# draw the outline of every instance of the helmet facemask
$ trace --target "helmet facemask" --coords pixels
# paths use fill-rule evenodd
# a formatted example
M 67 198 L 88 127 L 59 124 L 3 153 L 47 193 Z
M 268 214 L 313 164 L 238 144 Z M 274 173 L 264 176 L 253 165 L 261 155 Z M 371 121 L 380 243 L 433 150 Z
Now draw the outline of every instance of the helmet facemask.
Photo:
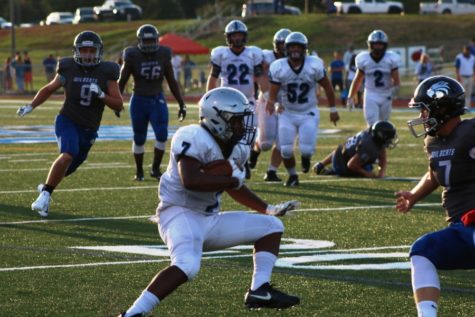
M 448 110 L 447 106 L 439 102 L 440 105 L 436 105 L 438 102 L 433 102 L 434 105 L 428 105 L 423 102 L 416 102 L 412 99 L 408 106 L 411 108 L 419 109 L 420 113 L 419 118 L 407 121 L 407 123 L 412 134 L 416 137 L 420 137 L 425 135 L 434 136 L 444 123 L 452 117 L 447 111 Z M 421 124 L 423 128 L 421 132 L 421 130 Z
M 228 46 L 239 49 L 243 47 L 246 43 L 247 38 L 247 34 L 243 32 L 235 32 L 227 34 L 226 33 L 226 37 Z M 242 37 L 238 37 L 236 38 L 235 34 L 242 34 Z
M 304 59 L 306 54 L 306 46 L 303 45 L 298 43 L 290 43 L 286 44 L 286 49 L 289 60 L 290 59 L 294 61 L 300 61 Z M 298 49 L 295 48 L 299 47 L 298 48 Z
M 82 66 L 87 67 L 92 67 L 97 65 L 101 62 L 102 54 L 102 45 L 98 44 L 91 41 L 85 41 L 76 44 L 73 50 L 73 57 L 76 63 Z

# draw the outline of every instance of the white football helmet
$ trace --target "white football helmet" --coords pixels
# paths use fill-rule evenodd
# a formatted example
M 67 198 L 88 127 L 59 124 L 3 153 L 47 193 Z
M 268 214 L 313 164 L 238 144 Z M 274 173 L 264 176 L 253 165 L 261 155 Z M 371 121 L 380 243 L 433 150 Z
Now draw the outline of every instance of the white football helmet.
M 295 60 L 304 59 L 305 57 L 308 45 L 308 40 L 307 38 L 303 33 L 299 32 L 292 32 L 286 37 L 285 41 L 285 45 L 288 57 L 291 59 Z M 298 45 L 301 47 L 297 50 L 291 50 L 289 47 L 293 45 Z
M 274 52 L 276 52 L 282 55 L 282 56 L 286 56 L 285 41 L 286 38 L 291 32 L 292 31 L 286 28 L 282 28 L 275 33 L 273 39 L 273 44 Z
M 242 21 L 238 20 L 232 20 L 226 25 L 224 34 L 226 38 L 226 43 L 230 46 L 234 47 L 239 48 L 245 45 L 247 41 L 247 35 L 248 31 L 247 27 Z M 242 40 L 231 40 L 230 36 L 235 33 L 242 33 L 244 36 Z
M 245 95 L 236 89 L 228 87 L 220 87 L 209 91 L 203 96 L 199 102 L 199 109 L 200 123 L 204 126 L 217 138 L 225 142 L 251 144 L 255 135 L 255 127 L 252 126 L 253 114 L 249 102 Z
M 377 57 L 383 56 L 387 48 L 388 44 L 388 37 L 384 31 L 380 30 L 373 30 L 369 35 L 367 40 L 367 44 L 370 51 L 372 53 Z M 383 48 L 382 49 L 378 49 L 374 48 L 374 44 L 378 44 L 376 43 L 383 44 Z

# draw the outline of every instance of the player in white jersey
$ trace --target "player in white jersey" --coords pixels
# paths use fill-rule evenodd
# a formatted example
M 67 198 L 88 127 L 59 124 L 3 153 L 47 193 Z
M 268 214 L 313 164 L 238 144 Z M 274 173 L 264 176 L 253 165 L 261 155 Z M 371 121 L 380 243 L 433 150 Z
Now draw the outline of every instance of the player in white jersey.
M 265 110 L 268 94 L 261 92 L 256 103 L 256 111 L 258 122 L 258 130 L 257 139 L 251 152 L 249 161 L 249 165 L 251 169 L 255 168 L 260 151 L 267 151 L 272 149 L 271 160 L 264 178 L 265 181 L 272 182 L 280 182 L 281 180 L 277 175 L 277 170 L 283 160 L 280 154 L 280 147 L 278 141 L 278 117 L 276 113 L 269 115 Z M 263 68 L 264 77 L 269 78 L 267 76 L 271 63 L 278 59 L 286 57 L 285 42 L 285 38 L 292 32 L 288 29 L 283 28 L 279 30 L 274 34 L 273 41 L 273 50 L 263 49 L 263 56 L 264 59 Z
M 213 49 L 211 53 L 211 68 L 207 84 L 207 91 L 217 87 L 219 78 L 221 87 L 231 87 L 240 91 L 247 97 L 251 104 L 253 111 L 255 106 L 255 88 L 254 83 L 256 82 L 262 92 L 268 92 L 268 82 L 263 74 L 263 59 L 262 50 L 255 46 L 246 46 L 248 29 L 242 21 L 236 20 L 232 20 L 225 27 L 225 34 L 227 46 L 220 46 Z M 248 163 L 246 163 L 246 178 L 250 178 L 250 169 Z M 253 125 L 257 127 L 257 120 L 253 116 Z
M 289 175 L 286 186 L 296 186 L 299 182 L 295 167 L 294 148 L 294 142 L 298 135 L 302 164 L 302 170 L 305 174 L 309 171 L 311 158 L 315 151 L 320 116 L 318 107 L 316 87 L 318 83 L 323 87 L 330 106 L 330 119 L 335 125 L 339 118 L 335 105 L 335 95 L 331 84 L 326 74 L 323 62 L 320 58 L 313 56 L 306 56 L 308 41 L 305 35 L 300 32 L 292 32 L 286 38 L 285 43 L 288 56 L 286 59 L 279 59 L 271 64 L 269 75 L 271 84 L 269 94 L 269 99 L 266 106 L 267 112 L 272 114 L 275 110 L 275 103 L 278 99 L 277 94 L 281 90 L 281 102 L 278 110 L 279 116 L 279 139 L 283 161 Z
M 267 204 L 244 184 L 245 173 L 240 165 L 246 160 L 255 129 L 250 123 L 252 112 L 247 99 L 242 93 L 233 88 L 221 87 L 207 92 L 199 102 L 200 125 L 194 124 L 180 128 L 174 136 L 171 143 L 170 158 L 167 170 L 162 176 L 159 188 L 160 203 L 157 209 L 159 234 L 170 250 L 171 265 L 159 272 L 130 308 L 118 316 L 125 317 L 145 316 L 161 301 L 183 283 L 194 278 L 199 270 L 203 252 L 223 249 L 241 244 L 254 243 L 254 270 L 251 285 L 245 296 L 245 306 L 252 308 L 266 307 L 283 309 L 299 304 L 299 298 L 279 291 L 272 287 L 269 282 L 278 253 L 284 226 L 276 216 L 281 216 L 298 205 L 295 200 L 276 205 Z M 220 196 L 224 190 L 236 201 L 260 213 L 254 214 L 243 212 L 219 212 Z M 224 175 L 215 175 L 202 171 L 205 164 L 221 159 L 227 159 L 233 168 L 232 176 Z
M 399 90 L 400 81 L 398 68 L 400 63 L 399 55 L 391 51 L 387 51 L 388 41 L 387 35 L 381 30 L 375 30 L 368 35 L 367 43 L 369 51 L 359 53 L 356 58 L 356 66 L 357 70 L 356 75 L 351 85 L 347 102 L 347 106 L 350 110 L 354 108 L 354 99 L 364 79 L 364 95 L 363 106 L 364 116 L 368 126 L 369 127 L 377 121 L 388 121 L 392 110 L 392 97 Z

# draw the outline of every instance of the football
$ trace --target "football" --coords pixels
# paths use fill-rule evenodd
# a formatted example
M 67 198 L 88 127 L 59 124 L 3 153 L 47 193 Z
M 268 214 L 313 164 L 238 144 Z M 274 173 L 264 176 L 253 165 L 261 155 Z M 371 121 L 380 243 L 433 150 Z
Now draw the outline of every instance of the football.
M 202 166 L 202 169 L 205 174 L 214 175 L 226 176 L 230 176 L 232 175 L 233 169 L 231 165 L 228 160 L 220 159 L 222 160 L 218 160 L 210 162 Z

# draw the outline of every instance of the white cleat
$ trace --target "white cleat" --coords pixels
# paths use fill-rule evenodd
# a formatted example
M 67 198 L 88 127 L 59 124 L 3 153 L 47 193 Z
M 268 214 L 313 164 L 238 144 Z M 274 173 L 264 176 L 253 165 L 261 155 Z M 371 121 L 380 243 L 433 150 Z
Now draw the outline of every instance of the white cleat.
M 40 216 L 42 217 L 46 217 L 48 216 L 48 212 L 51 196 L 50 198 L 50 193 L 46 191 L 42 191 L 39 195 L 37 199 L 33 202 L 31 206 L 32 210 L 37 211 Z

